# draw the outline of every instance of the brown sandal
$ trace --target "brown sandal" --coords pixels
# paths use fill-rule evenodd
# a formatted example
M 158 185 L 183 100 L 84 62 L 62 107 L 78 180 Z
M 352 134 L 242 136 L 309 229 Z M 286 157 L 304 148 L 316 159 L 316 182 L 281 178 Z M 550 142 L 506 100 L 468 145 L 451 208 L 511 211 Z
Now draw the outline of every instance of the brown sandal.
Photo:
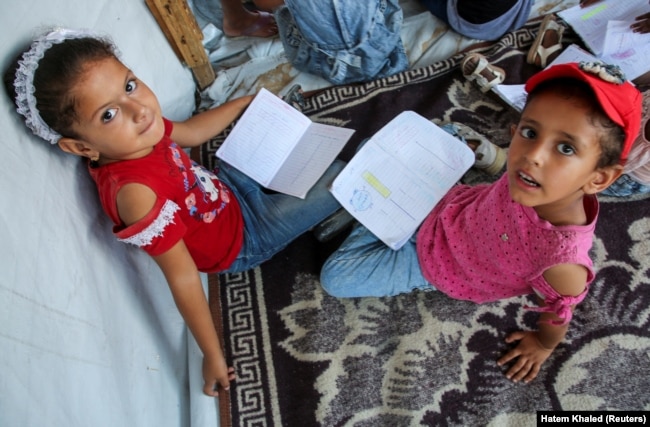
M 490 64 L 485 56 L 479 53 L 474 52 L 469 54 L 462 62 L 461 67 L 464 76 L 471 81 L 476 81 L 482 92 L 487 92 L 495 86 L 503 82 L 506 74 L 503 69 L 494 65 Z

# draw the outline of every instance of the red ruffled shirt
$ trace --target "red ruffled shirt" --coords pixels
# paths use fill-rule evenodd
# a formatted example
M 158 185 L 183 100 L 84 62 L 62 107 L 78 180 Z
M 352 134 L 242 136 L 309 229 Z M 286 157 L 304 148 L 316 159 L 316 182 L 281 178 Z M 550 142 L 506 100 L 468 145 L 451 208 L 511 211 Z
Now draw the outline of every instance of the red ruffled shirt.
M 182 238 L 200 271 L 215 272 L 227 269 L 239 253 L 243 240 L 243 219 L 239 205 L 230 189 L 211 172 L 192 161 L 182 149 L 169 138 L 174 124 L 165 119 L 165 134 L 150 154 L 142 158 L 117 162 L 98 167 L 89 167 L 90 174 L 97 185 L 102 206 L 115 225 L 113 231 L 119 240 L 139 246 L 152 256 L 160 255 L 170 249 Z M 117 195 L 122 186 L 129 183 L 138 183 L 147 186 L 157 194 L 157 200 L 151 211 L 139 221 L 127 227 L 119 217 L 116 202 Z

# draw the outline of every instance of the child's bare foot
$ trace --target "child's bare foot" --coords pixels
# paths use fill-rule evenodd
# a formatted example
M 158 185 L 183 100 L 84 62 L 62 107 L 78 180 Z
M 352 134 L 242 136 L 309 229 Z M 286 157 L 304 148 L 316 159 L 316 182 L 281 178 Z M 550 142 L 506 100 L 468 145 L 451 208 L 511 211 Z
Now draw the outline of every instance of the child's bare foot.
M 224 18 L 223 29 L 224 34 L 228 37 L 258 37 L 265 38 L 272 37 L 278 34 L 278 29 L 273 15 L 267 12 L 261 11 L 246 11 L 244 14 L 244 19 L 230 22 Z

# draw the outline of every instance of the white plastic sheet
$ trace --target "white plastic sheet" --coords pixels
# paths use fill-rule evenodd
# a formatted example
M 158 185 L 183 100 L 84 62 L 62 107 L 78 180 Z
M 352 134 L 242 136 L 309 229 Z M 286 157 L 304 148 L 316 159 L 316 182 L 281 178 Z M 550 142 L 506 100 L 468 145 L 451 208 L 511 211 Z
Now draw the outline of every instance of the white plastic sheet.
M 200 352 L 187 332 L 158 267 L 143 253 L 114 240 L 111 225 L 99 207 L 95 189 L 79 159 L 63 153 L 30 135 L 7 97 L 0 97 L 1 160 L 0 175 L 0 320 L 0 426 L 54 426 L 218 426 L 217 402 L 201 394 Z M 124 62 L 157 93 L 166 116 L 172 120 L 188 117 L 194 106 L 194 85 L 190 72 L 180 64 L 142 0 L 21 0 L 2 3 L 0 61 L 3 70 L 37 32 L 53 25 L 93 29 L 111 35 L 121 50 Z M 262 85 L 281 93 L 297 82 L 307 91 L 327 86 L 322 79 L 292 70 L 286 63 L 277 41 L 252 40 L 253 45 L 245 50 L 251 61 L 222 71 L 208 92 L 217 103 L 258 90 Z M 412 68 L 422 66 L 451 55 L 476 41 L 461 39 L 428 14 L 417 0 L 403 0 L 406 20 L 402 35 Z M 531 17 L 577 4 L 577 0 L 536 0 Z M 232 51 L 223 53 L 227 57 L 237 54 Z
M 159 268 L 145 253 L 114 240 L 110 222 L 99 207 L 96 191 L 80 159 L 66 154 L 33 136 L 22 123 L 7 95 L 0 97 L 1 154 L 0 253 L 0 426 L 189 426 L 191 420 L 209 419 L 215 425 L 216 404 L 201 394 L 201 387 L 190 390 L 188 368 L 200 371 L 200 355 L 196 350 L 188 354 L 188 335 Z M 51 26 L 89 28 L 110 35 L 119 47 L 124 61 L 157 93 L 165 114 L 172 119 L 186 118 L 194 108 L 194 83 L 190 72 L 180 64 L 143 1 L 119 0 L 57 0 L 27 0 L 19 2 L 4 2 L 0 16 L 1 46 L 0 55 L 3 72 L 18 52 L 28 44 L 32 36 Z M 192 406 L 202 414 L 192 418 Z M 190 405 L 190 394 L 200 400 Z

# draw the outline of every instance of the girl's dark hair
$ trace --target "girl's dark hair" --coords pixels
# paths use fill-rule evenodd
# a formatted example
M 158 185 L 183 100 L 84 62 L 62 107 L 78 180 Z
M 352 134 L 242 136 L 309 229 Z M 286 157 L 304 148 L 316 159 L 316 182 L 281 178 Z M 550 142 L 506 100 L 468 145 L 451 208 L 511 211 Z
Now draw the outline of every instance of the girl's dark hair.
M 596 168 L 602 168 L 619 164 L 623 146 L 626 136 L 623 128 L 611 120 L 606 114 L 591 87 L 586 83 L 580 80 L 569 78 L 559 78 L 545 81 L 536 86 L 527 97 L 526 105 L 537 96 L 542 93 L 552 93 L 569 100 L 575 100 L 586 106 L 590 111 L 589 119 L 592 124 L 602 129 L 601 136 L 599 141 L 601 149 L 601 154 Z
M 76 119 L 75 104 L 73 89 L 85 67 L 89 63 L 110 58 L 116 58 L 115 47 L 109 40 L 91 37 L 69 39 L 54 45 L 44 52 L 44 56 L 39 62 L 35 72 L 33 82 L 37 108 L 43 121 L 54 130 L 64 136 L 75 137 L 72 126 Z M 18 62 L 22 57 L 22 53 L 5 74 L 4 79 L 5 88 L 14 100 L 16 96 L 13 84 L 18 66 Z

